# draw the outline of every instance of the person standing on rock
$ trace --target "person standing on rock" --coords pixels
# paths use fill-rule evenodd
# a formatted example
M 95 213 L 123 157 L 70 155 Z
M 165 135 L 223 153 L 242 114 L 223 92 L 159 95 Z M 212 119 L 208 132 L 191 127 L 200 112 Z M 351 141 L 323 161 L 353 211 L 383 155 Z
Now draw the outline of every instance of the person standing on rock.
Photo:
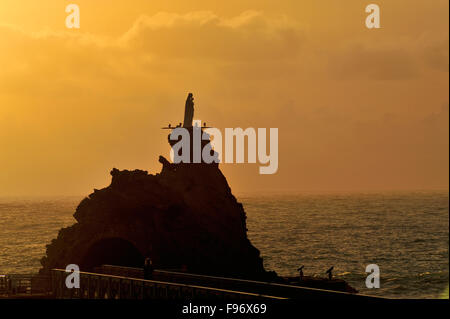
M 146 257 L 144 263 L 144 279 L 149 280 L 153 279 L 152 278 L 153 272 L 153 266 L 152 261 L 150 257 Z
M 303 265 L 296 270 L 299 271 L 299 277 L 300 281 L 303 280 L 303 271 L 304 265 Z
M 332 280 L 332 272 L 334 268 L 334 266 L 333 266 L 326 271 L 326 272 L 328 275 L 329 280 Z

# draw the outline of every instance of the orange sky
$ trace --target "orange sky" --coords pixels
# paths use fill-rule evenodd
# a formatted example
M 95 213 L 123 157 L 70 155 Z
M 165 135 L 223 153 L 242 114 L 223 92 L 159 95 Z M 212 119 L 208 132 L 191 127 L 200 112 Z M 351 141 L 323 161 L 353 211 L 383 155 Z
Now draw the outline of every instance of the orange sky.
M 448 189 L 449 164 L 448 29 L 448 0 L 421 1 L 401 0 L 373 1 L 381 6 L 381 30 L 368 30 L 365 26 L 365 7 L 372 1 L 298 0 L 263 1 L 259 0 L 198 1 L 179 0 L 127 1 L 95 0 L 1 0 L 0 5 L 0 195 L 83 195 L 109 184 L 111 168 L 144 169 L 154 173 L 160 170 L 158 155 L 168 156 L 167 131 L 159 130 L 161 126 L 182 121 L 186 92 L 193 92 L 196 104 L 196 118 L 216 127 L 279 127 L 279 169 L 276 175 L 258 175 L 258 164 L 227 164 L 221 166 L 234 192 L 272 191 L 362 191 L 428 189 Z M 65 29 L 65 6 L 70 3 L 79 4 L 81 12 L 81 30 Z

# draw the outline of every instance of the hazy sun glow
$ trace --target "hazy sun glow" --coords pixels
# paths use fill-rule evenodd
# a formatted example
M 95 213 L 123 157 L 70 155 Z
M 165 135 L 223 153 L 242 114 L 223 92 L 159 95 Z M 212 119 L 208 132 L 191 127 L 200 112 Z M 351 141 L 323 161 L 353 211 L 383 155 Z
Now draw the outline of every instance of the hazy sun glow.
M 221 165 L 235 191 L 284 190 L 346 191 L 358 190 L 448 189 L 449 164 L 448 115 L 448 1 L 378 1 L 382 11 L 382 30 L 368 30 L 364 25 L 366 2 L 358 0 L 339 2 L 330 0 L 280 1 L 232 0 L 224 2 L 175 0 L 139 1 L 75 0 L 81 11 L 81 30 L 65 29 L 65 2 L 56 0 L 2 0 L 0 6 L 0 195 L 85 194 L 108 183 L 110 168 L 146 169 L 153 173 L 159 171 L 158 155 L 169 155 L 166 133 L 158 128 L 182 120 L 183 106 L 187 92 L 194 92 L 196 107 L 195 118 L 217 127 L 279 127 L 279 170 L 275 176 L 258 176 L 258 165 Z

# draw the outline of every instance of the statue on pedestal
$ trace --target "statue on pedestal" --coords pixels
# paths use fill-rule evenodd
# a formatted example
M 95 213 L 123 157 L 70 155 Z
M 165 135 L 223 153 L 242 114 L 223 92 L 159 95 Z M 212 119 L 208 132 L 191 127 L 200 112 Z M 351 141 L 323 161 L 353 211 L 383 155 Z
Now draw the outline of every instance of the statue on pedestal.
M 193 94 L 189 93 L 185 104 L 184 121 L 174 127 L 170 124 L 162 129 L 168 129 L 172 131 L 168 136 L 168 141 L 174 152 L 173 154 L 174 158 L 172 160 L 176 163 L 184 163 L 189 164 L 194 163 L 201 164 L 199 163 L 218 165 L 218 153 L 213 150 L 210 141 L 210 135 L 203 129 L 210 129 L 206 126 L 206 122 L 202 125 L 197 124 L 193 127 L 194 107 L 194 101 Z M 204 157 L 209 157 L 205 161 Z M 168 167 L 167 163 L 164 163 Z

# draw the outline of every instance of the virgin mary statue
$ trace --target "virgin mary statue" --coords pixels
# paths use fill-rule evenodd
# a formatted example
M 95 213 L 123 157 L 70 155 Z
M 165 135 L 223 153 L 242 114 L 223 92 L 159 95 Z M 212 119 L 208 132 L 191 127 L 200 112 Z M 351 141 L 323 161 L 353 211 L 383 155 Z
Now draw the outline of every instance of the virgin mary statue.
M 184 120 L 183 127 L 188 128 L 192 127 L 194 112 L 194 101 L 193 94 L 191 93 L 189 93 L 186 101 L 185 108 Z

